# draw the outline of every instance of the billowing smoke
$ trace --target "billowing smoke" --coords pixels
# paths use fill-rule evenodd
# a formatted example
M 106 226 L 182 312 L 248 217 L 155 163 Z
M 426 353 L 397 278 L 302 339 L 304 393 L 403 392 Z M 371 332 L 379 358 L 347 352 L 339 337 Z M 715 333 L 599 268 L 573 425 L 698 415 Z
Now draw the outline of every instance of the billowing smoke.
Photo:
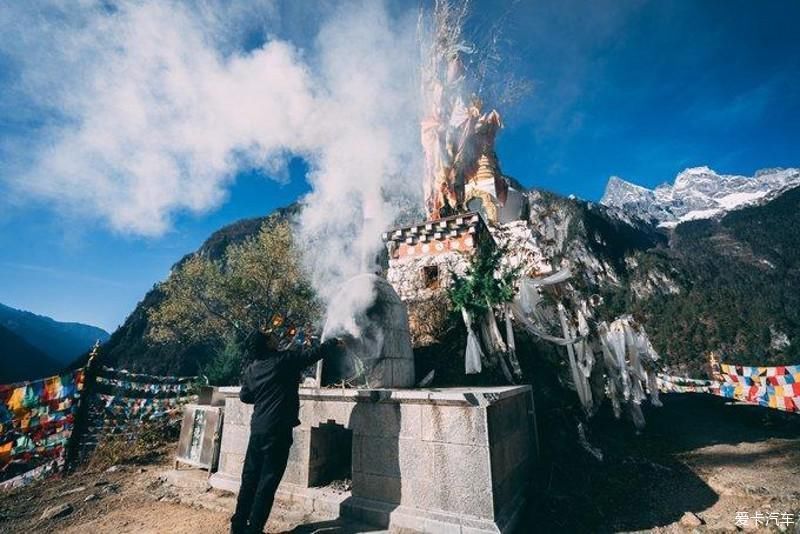
M 394 219 L 401 205 L 417 202 L 421 193 L 418 134 L 416 12 L 390 14 L 384 3 L 367 0 L 343 3 L 335 8 L 307 5 L 309 26 L 316 35 L 301 42 L 273 37 L 281 26 L 281 10 L 270 2 L 232 4 L 208 0 L 195 2 L 86 0 L 75 4 L 18 2 L 1 11 L 0 51 L 14 80 L 13 98 L 0 105 L 2 113 L 30 129 L 0 146 L 0 187 L 18 200 L 35 199 L 71 215 L 102 221 L 118 232 L 156 237 L 170 229 L 174 217 L 181 212 L 202 213 L 218 207 L 226 198 L 226 189 L 241 169 L 260 168 L 280 179 L 290 156 L 299 154 L 310 163 L 311 192 L 299 222 L 298 239 L 306 246 L 316 288 L 327 298 L 338 283 L 362 270 L 363 259 L 378 251 L 380 234 Z M 246 41 L 252 36 L 267 35 L 254 46 Z
M 301 239 L 308 245 L 310 263 L 316 286 L 324 298 L 330 298 L 340 283 L 366 269 L 381 246 L 380 235 L 395 220 L 401 207 L 421 196 L 421 153 L 417 126 L 419 118 L 417 80 L 418 57 L 413 16 L 399 22 L 389 19 L 384 12 L 369 4 L 368 15 L 355 9 L 343 11 L 335 23 L 323 29 L 319 36 L 323 79 L 328 92 L 323 99 L 323 112 L 328 116 L 320 120 L 330 127 L 329 138 L 315 161 L 317 170 L 309 176 L 314 191 L 305 199 L 306 207 L 301 216 Z

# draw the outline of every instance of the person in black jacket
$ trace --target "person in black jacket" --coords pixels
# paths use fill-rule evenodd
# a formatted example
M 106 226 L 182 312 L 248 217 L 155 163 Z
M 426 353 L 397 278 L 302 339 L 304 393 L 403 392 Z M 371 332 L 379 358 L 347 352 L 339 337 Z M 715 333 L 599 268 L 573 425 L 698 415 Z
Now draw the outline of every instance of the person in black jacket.
M 231 519 L 231 534 L 261 534 L 271 511 L 276 490 L 287 466 L 289 451 L 292 444 L 292 427 L 299 425 L 299 402 L 298 389 L 302 371 L 319 360 L 336 352 L 342 344 L 338 339 L 330 339 L 314 349 L 304 350 L 279 350 L 280 340 L 276 335 L 259 331 L 250 336 L 249 350 L 254 360 L 246 369 L 243 375 L 240 396 L 242 402 L 255 405 L 251 420 L 251 431 L 242 472 L 240 489 L 234 514 Z

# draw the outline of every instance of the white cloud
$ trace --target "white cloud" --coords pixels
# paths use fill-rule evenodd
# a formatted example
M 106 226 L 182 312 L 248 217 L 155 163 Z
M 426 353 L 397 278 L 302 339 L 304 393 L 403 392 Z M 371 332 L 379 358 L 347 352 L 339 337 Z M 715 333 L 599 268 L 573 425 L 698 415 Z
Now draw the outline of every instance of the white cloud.
M 232 4 L 205 1 L 190 5 L 173 2 L 122 2 L 109 9 L 103 2 L 82 2 L 78 8 L 45 5 L 4 10 L 3 28 L 15 28 L 0 39 L 3 52 L 15 63 L 26 105 L 45 120 L 34 136 L 12 145 L 15 161 L 2 165 L 2 178 L 18 196 L 48 201 L 57 209 L 106 221 L 115 231 L 156 236 L 169 229 L 173 215 L 184 210 L 199 213 L 216 208 L 224 199 L 228 185 L 240 167 L 253 165 L 276 171 L 290 153 L 306 155 L 313 163 L 314 202 L 331 202 L 350 191 L 380 190 L 386 176 L 398 173 L 404 162 L 396 159 L 398 140 L 390 120 L 414 122 L 413 87 L 408 84 L 410 63 L 397 60 L 406 52 L 413 57 L 413 26 L 389 21 L 382 5 L 368 2 L 340 11 L 323 25 L 314 57 L 308 58 L 291 43 L 274 40 L 248 52 L 236 48 L 235 32 L 247 33 L 244 24 L 268 25 L 275 11 L 271 5 Z M 392 108 L 404 104 L 403 114 Z
M 128 1 L 112 3 L 85 0 L 76 6 L 58 3 L 6 8 L 0 16 L 0 26 L 11 29 L 0 37 L 0 51 L 11 68 L 13 85 L 0 81 L 0 90 L 14 102 L 0 107 L 0 113 L 14 120 L 33 117 L 33 126 L 0 147 L 0 184 L 18 198 L 44 202 L 68 216 L 99 220 L 120 233 L 156 236 L 168 230 L 176 213 L 202 213 L 220 206 L 239 168 L 262 167 L 279 178 L 289 155 L 303 155 L 310 163 L 312 189 L 298 232 L 311 253 L 307 255 L 318 288 L 326 295 L 338 281 L 359 271 L 362 248 L 377 251 L 380 232 L 393 221 L 399 203 L 419 196 L 415 14 L 391 19 L 382 3 L 365 0 L 326 10 L 317 35 L 302 49 L 291 42 L 267 39 L 260 47 L 248 49 L 242 45 L 249 35 L 277 35 L 278 11 L 272 3 Z
M 362 271 L 362 255 L 372 256 L 381 245 L 380 235 L 392 222 L 404 200 L 421 197 L 421 178 L 416 79 L 417 53 L 413 16 L 403 20 L 393 20 L 375 3 L 366 2 L 360 8 L 340 11 L 319 34 L 317 45 L 321 70 L 321 86 L 327 90 L 320 98 L 323 117 L 317 116 L 313 120 L 325 125 L 325 143 L 317 155 L 317 168 L 310 176 L 313 190 L 306 200 L 309 206 L 302 214 L 300 237 L 313 248 L 308 256 L 318 287 L 327 298 L 335 288 L 336 283 Z

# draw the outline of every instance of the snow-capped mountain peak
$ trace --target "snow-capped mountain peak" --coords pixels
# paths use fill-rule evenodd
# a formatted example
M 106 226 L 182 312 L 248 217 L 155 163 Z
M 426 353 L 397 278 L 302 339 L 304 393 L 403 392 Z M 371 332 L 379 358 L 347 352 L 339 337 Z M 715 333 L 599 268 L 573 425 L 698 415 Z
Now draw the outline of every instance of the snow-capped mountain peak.
M 627 214 L 645 220 L 652 220 L 663 226 L 674 226 L 683 221 L 715 217 L 729 211 L 770 198 L 789 188 L 800 186 L 800 169 L 761 169 L 752 177 L 720 174 L 705 165 L 686 169 L 678 174 L 672 184 L 664 184 L 652 190 L 626 181 L 613 175 L 609 180 L 601 204 L 621 210 Z
M 676 191 L 694 189 L 714 189 L 716 183 L 724 178 L 718 174 L 713 170 L 706 166 L 688 168 L 678 174 L 675 179 L 672 188 Z
M 608 181 L 603 199 L 607 197 L 612 198 L 617 202 L 625 203 L 626 202 L 637 201 L 644 197 L 652 196 L 653 192 L 646 188 L 627 181 L 617 176 L 611 176 Z M 605 201 L 601 199 L 601 204 Z

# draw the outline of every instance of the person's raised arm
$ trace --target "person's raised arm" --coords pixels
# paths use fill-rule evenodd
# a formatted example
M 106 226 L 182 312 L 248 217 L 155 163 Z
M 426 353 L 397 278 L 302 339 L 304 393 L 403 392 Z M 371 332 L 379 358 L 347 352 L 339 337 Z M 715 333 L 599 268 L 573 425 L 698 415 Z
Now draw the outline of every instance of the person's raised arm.
M 297 371 L 301 371 L 306 368 L 312 365 L 321 359 L 324 359 L 334 354 L 340 350 L 342 346 L 342 342 L 340 338 L 330 338 L 316 347 L 308 350 L 293 352 L 288 358 Z

